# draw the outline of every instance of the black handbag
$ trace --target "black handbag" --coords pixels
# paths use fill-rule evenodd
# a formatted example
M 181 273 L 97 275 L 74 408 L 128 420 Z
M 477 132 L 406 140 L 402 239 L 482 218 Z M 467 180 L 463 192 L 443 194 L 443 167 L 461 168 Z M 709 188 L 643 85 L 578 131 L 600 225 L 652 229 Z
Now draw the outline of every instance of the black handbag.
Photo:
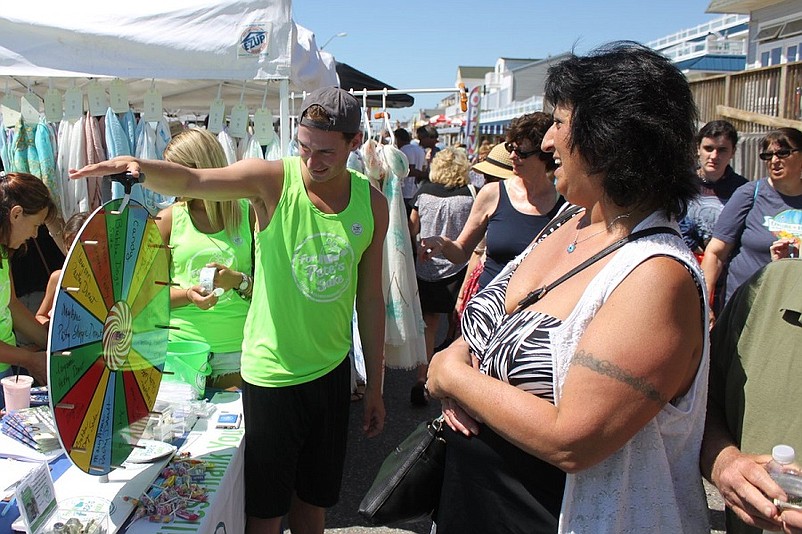
M 408 437 L 389 454 L 382 464 L 370 488 L 360 503 L 359 513 L 375 525 L 383 525 L 427 519 L 431 517 L 439 502 L 443 479 L 446 443 L 442 435 L 443 416 L 432 421 L 421 423 Z

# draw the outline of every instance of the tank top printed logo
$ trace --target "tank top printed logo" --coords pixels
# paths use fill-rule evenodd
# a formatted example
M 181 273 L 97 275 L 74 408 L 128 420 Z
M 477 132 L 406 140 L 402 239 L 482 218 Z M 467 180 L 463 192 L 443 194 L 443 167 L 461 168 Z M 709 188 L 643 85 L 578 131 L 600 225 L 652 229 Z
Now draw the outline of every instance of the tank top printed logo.
M 331 302 L 341 296 L 352 283 L 352 271 L 354 273 L 355 255 L 350 243 L 344 237 L 326 232 L 307 237 L 294 251 L 292 261 L 293 276 L 297 287 L 307 298 L 317 302 Z

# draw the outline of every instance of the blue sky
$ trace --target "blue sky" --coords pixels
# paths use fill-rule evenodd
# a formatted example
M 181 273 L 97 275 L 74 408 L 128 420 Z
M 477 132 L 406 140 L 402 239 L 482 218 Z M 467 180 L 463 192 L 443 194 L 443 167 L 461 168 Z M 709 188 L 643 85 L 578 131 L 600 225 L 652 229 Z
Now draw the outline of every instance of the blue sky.
M 705 13 L 710 0 L 561 0 L 550 2 L 531 0 L 435 0 L 379 1 L 347 0 L 343 2 L 326 2 L 319 0 L 293 0 L 293 18 L 299 24 L 313 31 L 319 47 L 335 34 L 346 31 L 348 36 L 333 38 L 325 48 L 339 60 L 400 89 L 454 86 L 458 66 L 493 66 L 498 57 L 543 58 L 573 49 L 580 54 L 611 40 L 626 39 L 645 42 L 706 22 L 721 15 Z M 444 94 L 415 94 L 415 107 L 397 110 L 399 119 L 405 119 L 419 108 L 435 107 Z

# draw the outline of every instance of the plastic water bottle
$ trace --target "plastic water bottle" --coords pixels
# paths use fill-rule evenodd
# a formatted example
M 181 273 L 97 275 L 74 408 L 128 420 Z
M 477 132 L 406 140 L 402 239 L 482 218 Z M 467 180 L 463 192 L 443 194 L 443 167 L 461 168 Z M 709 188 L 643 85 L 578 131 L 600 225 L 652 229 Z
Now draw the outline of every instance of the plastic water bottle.
M 769 474 L 786 493 L 790 503 L 802 499 L 802 473 L 797 468 L 793 466 L 795 459 L 795 452 L 793 447 L 781 444 L 772 448 L 772 460 L 766 464 L 766 468 Z

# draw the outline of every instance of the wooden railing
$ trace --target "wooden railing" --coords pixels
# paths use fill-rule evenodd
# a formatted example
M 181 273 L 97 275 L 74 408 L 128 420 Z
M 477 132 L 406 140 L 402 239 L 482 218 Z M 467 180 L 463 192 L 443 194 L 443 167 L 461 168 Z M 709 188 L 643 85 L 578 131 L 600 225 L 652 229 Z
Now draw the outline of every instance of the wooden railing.
M 802 129 L 802 62 L 794 62 L 781 65 L 750 70 L 689 82 L 699 111 L 699 117 L 702 124 L 717 119 L 726 119 L 733 123 L 740 132 L 766 132 L 775 128 L 788 126 Z

